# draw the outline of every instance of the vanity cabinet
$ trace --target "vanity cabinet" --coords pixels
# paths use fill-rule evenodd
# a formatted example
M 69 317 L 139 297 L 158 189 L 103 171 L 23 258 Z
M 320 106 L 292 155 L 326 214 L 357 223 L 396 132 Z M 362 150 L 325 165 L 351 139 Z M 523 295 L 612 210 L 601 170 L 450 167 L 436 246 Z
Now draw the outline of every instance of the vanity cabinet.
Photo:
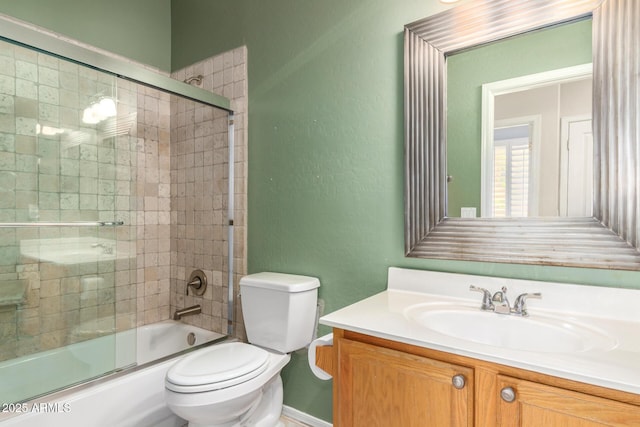
M 431 426 L 471 427 L 473 423 L 473 370 L 468 368 L 369 344 L 345 339 L 338 341 L 339 369 L 337 385 L 340 398 L 335 414 L 339 420 L 335 425 L 359 427 L 390 426 L 418 427 Z
M 505 376 L 498 375 L 498 388 L 505 396 L 499 400 L 497 415 L 497 426 L 504 427 L 509 426 L 526 427 L 549 426 L 584 427 L 607 426 L 640 426 L 640 407 L 612 400 L 538 383 Z
M 334 377 L 334 427 L 453 426 L 498 427 L 553 427 L 640 426 L 640 395 L 605 388 L 467 357 L 338 329 L 334 329 L 334 346 L 316 348 L 316 364 Z

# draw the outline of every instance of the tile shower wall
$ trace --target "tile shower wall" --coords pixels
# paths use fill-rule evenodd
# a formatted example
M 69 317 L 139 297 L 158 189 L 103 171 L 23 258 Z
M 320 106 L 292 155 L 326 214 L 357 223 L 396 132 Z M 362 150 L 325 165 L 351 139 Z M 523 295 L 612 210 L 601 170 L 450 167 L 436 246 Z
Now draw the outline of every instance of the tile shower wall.
M 203 306 L 203 314 L 183 319 L 212 330 L 226 332 L 227 312 L 227 239 L 226 216 L 228 152 L 227 141 L 227 113 L 191 102 L 174 99 L 168 94 L 110 76 L 2 42 L 0 52 L 0 222 L 122 220 L 127 225 L 115 228 L 32 228 L 0 229 L 0 361 L 81 341 L 107 333 L 168 319 L 175 309 L 197 303 Z M 235 116 L 235 287 L 246 272 L 246 48 L 239 48 L 178 71 L 175 77 L 182 80 L 188 75 L 203 74 L 202 87 L 232 99 Z M 64 238 L 108 239 L 116 242 L 119 251 L 129 253 L 128 258 L 105 262 L 62 264 L 21 255 L 20 241 Z M 82 110 L 99 94 L 117 96 L 119 125 L 110 128 L 82 125 Z M 205 269 L 212 285 L 202 299 L 184 296 L 186 278 L 193 268 Z M 2 291 L 15 285 L 27 288 L 20 304 L 2 304 Z M 58 135 L 44 135 L 43 127 L 65 130 Z M 244 336 L 241 320 L 237 325 L 238 337 Z
M 137 203 L 137 272 L 136 276 L 137 322 L 138 326 L 165 320 L 170 318 L 170 275 L 171 183 L 170 162 L 171 158 L 170 95 L 160 91 L 138 85 L 137 99 L 138 115 L 136 196 Z
M 173 99 L 171 104 L 172 128 L 171 177 L 171 199 L 172 205 L 171 230 L 171 311 L 196 304 L 202 305 L 202 315 L 183 317 L 185 322 L 223 333 L 227 332 L 228 270 L 227 214 L 228 174 L 228 140 L 227 113 L 189 101 Z M 200 87 L 231 99 L 231 107 L 234 111 L 235 142 L 234 272 L 233 282 L 237 296 L 239 278 L 246 274 L 246 198 L 247 152 L 246 121 L 247 97 L 246 46 L 207 59 L 175 72 L 171 76 L 181 81 L 196 76 L 202 76 Z M 186 281 L 193 269 L 202 269 L 208 277 L 210 286 L 202 297 L 186 294 Z M 235 335 L 244 339 L 244 330 L 237 298 L 235 298 Z
M 58 347 L 113 331 L 117 321 L 119 329 L 129 328 L 136 316 L 130 288 L 135 271 L 135 251 L 130 250 L 130 243 L 135 237 L 135 202 L 132 181 L 135 177 L 136 97 L 131 84 L 90 69 L 0 41 L 0 222 L 124 221 L 127 226 L 115 228 L 80 227 L 0 228 L 0 360 Z M 58 255 L 66 243 L 84 241 L 88 249 L 97 241 L 110 245 L 114 251 L 129 255 L 106 261 L 48 259 L 47 244 Z M 87 126 L 81 119 L 84 108 L 102 96 L 118 97 L 118 127 L 113 120 Z M 116 309 L 116 301 L 123 302 Z

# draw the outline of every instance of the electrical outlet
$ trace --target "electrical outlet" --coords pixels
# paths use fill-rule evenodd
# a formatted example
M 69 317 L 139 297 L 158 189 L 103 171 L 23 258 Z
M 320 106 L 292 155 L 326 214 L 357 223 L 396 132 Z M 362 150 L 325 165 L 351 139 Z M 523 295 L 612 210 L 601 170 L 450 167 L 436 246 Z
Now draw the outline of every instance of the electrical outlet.
M 461 217 L 464 218 L 475 218 L 476 216 L 476 207 L 462 207 L 461 210 Z

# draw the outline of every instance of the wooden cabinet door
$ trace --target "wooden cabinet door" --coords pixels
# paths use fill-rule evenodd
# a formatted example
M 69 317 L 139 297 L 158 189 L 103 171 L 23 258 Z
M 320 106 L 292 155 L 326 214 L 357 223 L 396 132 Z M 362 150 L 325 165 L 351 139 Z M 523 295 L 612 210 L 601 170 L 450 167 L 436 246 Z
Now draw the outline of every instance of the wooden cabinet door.
M 338 379 L 337 389 L 338 405 L 336 427 L 456 427 L 460 426 L 469 427 L 473 426 L 473 369 L 454 365 L 398 351 L 346 339 L 339 339 L 337 343 L 338 347 Z M 452 378 L 458 374 L 465 377 L 465 385 L 458 389 L 452 383 Z
M 640 407 L 611 400 L 592 396 L 555 387 L 517 379 L 500 375 L 498 379 L 498 393 L 510 386 L 514 393 L 515 399 L 511 402 L 507 402 L 502 398 L 498 399 L 497 410 L 498 427 L 599 427 L 640 426 Z

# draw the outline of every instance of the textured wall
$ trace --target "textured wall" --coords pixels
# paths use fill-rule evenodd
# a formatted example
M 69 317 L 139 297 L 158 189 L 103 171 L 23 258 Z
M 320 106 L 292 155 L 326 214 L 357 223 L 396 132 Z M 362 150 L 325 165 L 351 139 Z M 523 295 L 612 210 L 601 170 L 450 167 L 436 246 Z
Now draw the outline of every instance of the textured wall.
M 145 64 L 151 65 L 165 71 L 169 71 L 171 62 L 171 14 L 170 0 L 112 0 L 108 1 L 94 0 L 58 0 L 54 1 L 40 0 L 0 0 L 0 12 L 45 28 L 92 45 L 124 56 Z

